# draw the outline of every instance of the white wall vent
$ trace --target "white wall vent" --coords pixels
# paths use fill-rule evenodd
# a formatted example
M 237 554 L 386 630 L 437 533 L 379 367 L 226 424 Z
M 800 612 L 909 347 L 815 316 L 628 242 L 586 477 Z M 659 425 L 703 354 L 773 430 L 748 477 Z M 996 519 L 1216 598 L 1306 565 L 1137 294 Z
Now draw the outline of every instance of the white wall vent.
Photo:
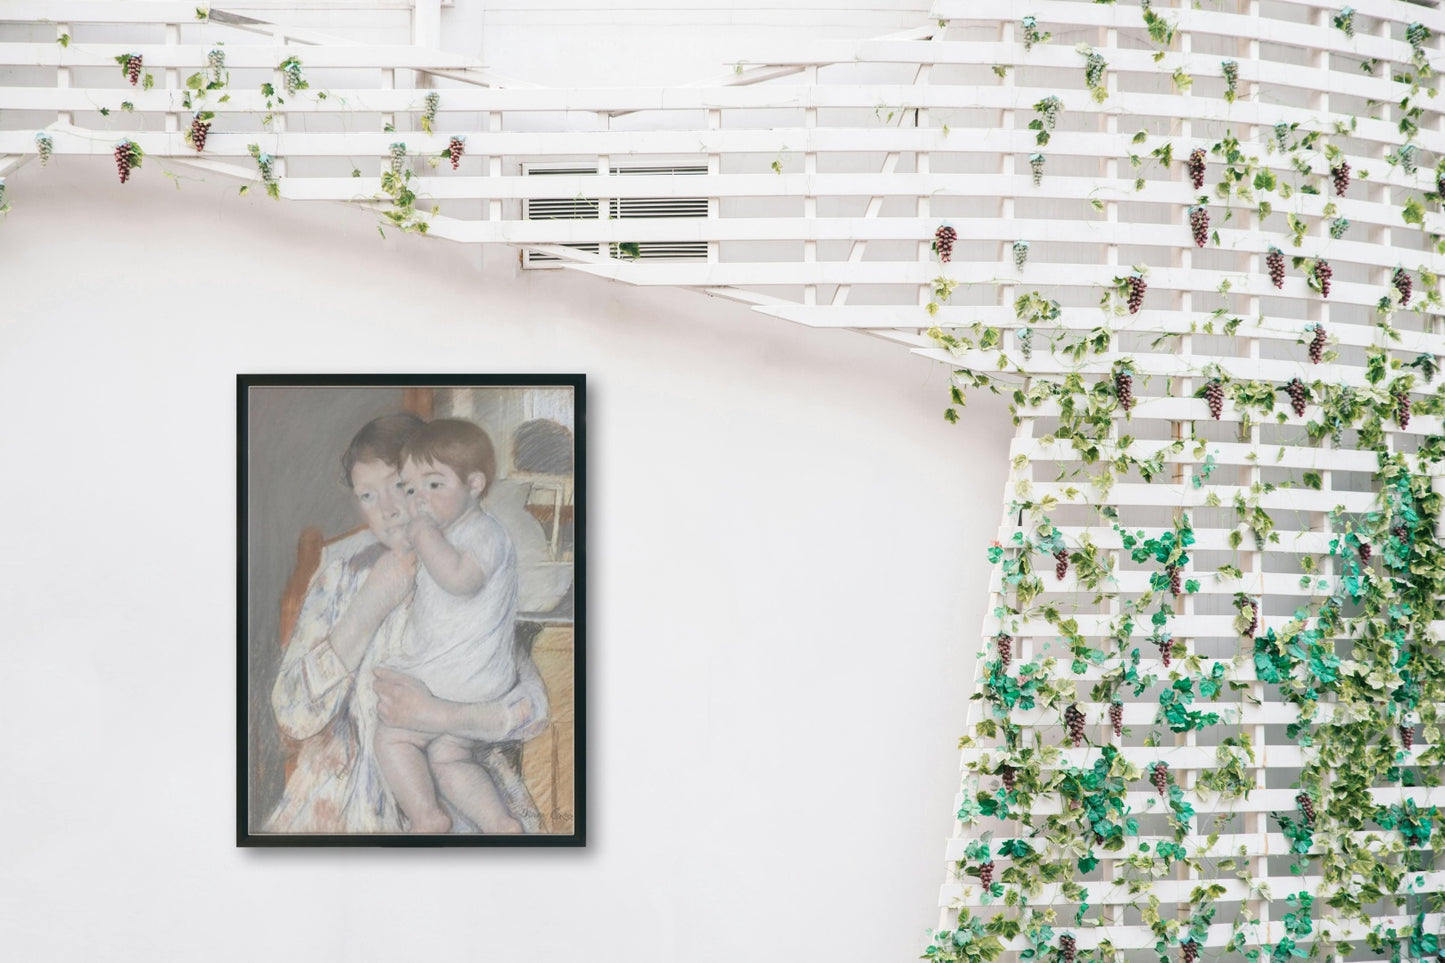
M 675 218 L 707 218 L 709 202 L 707 197 L 629 197 L 608 199 L 607 220 Z M 682 260 L 703 261 L 707 260 L 707 241 L 627 241 L 625 226 L 617 225 L 617 239 L 608 245 L 611 257 L 647 260 Z M 524 218 L 528 220 L 599 220 L 599 199 L 577 196 L 568 198 L 534 198 L 523 201 Z M 661 175 L 694 176 L 708 173 L 705 165 L 681 166 L 630 166 L 611 168 L 609 173 L 619 175 Z M 527 176 L 590 175 L 598 173 L 596 167 L 537 168 L 528 167 L 523 170 Z M 528 251 L 525 261 L 526 266 L 557 265 L 560 259 L 543 253 Z M 562 246 L 596 254 L 600 252 L 599 243 L 567 243 Z

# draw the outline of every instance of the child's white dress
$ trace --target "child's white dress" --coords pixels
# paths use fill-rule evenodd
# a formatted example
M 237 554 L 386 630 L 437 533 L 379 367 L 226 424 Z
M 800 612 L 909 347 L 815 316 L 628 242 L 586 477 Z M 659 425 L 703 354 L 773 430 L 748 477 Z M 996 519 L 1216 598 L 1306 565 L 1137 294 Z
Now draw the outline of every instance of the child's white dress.
M 513 688 L 517 680 L 515 626 L 518 590 L 518 570 L 515 548 L 506 530 L 495 517 L 477 507 L 464 514 L 444 532 L 447 541 L 460 552 L 472 555 L 487 575 L 484 585 L 473 597 L 454 596 L 437 584 L 423 565 L 419 567 L 409 623 L 398 652 L 386 661 L 388 667 L 420 679 L 438 698 L 469 703 L 497 699 Z

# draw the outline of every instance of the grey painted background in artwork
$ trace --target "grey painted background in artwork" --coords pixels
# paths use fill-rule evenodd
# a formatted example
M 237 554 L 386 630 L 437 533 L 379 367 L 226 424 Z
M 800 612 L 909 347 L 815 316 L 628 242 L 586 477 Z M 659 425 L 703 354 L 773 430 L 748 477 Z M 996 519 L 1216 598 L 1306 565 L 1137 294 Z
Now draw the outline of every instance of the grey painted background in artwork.
M 401 388 L 252 387 L 249 393 L 248 546 L 250 578 L 248 597 L 250 712 L 249 746 L 253 776 L 250 811 L 253 831 L 273 808 L 281 792 L 281 746 L 268 701 L 278 662 L 279 601 L 294 564 L 298 538 L 305 527 L 317 526 L 328 539 L 360 526 L 361 519 L 341 478 L 340 457 L 355 432 L 374 417 L 402 411 Z

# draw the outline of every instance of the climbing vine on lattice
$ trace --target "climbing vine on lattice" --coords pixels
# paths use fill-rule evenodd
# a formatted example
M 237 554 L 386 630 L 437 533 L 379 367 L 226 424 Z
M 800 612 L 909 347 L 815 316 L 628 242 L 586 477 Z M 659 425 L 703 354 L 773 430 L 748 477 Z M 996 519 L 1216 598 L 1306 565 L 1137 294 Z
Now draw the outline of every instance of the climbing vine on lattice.
M 1190 378 L 1199 407 L 1172 440 L 1145 442 L 1128 435 L 1138 380 L 1158 379 L 1139 358 L 1119 354 L 1116 320 L 1146 308 L 1148 265 L 1099 280 L 1098 323 L 1039 289 L 1013 296 L 1013 323 L 929 327 L 930 338 L 957 360 L 945 417 L 956 422 L 970 388 L 1008 394 L 1015 420 L 1046 418 L 1051 428 L 1039 444 L 1064 448 L 1052 493 L 1037 495 L 1025 478 L 1013 485 L 1013 537 L 987 548 L 998 586 L 980 665 L 976 720 L 965 737 L 965 790 L 956 818 L 975 831 L 955 868 L 978 897 L 928 942 L 925 958 L 990 962 L 1012 947 L 1021 959 L 1112 961 L 1128 952 L 1105 937 L 1085 949 L 1076 936 L 1109 920 L 1090 904 L 1088 875 L 1112 858 L 1116 885 L 1129 888 L 1159 960 L 1194 963 L 1202 951 L 1249 959 L 1340 958 L 1363 947 L 1393 960 L 1432 958 L 1439 950 L 1440 885 L 1426 881 L 1445 814 L 1419 791 L 1441 784 L 1440 705 L 1445 704 L 1445 668 L 1435 624 L 1445 618 L 1445 553 L 1438 539 L 1445 435 L 1422 436 L 1412 450 L 1395 446 L 1414 415 L 1445 415 L 1437 356 L 1403 349 L 1396 318 L 1411 310 L 1433 319 L 1445 310 L 1432 263 L 1396 265 L 1376 304 L 1373 342 L 1363 347 L 1363 384 L 1333 376 L 1260 379 L 1247 359 L 1206 356 L 1173 372 L 1153 397 L 1179 397 L 1176 379 Z M 1307 195 L 1343 197 L 1370 172 L 1353 169 L 1339 145 L 1356 130 L 1351 119 L 1274 125 L 1260 153 L 1232 133 L 1180 149 L 1157 138 L 1148 160 L 1132 149 L 1152 137 L 1142 130 L 1122 150 L 1144 189 L 1149 163 L 1169 172 L 1177 152 L 1195 195 L 1180 215 L 1181 247 L 1221 247 L 1220 230 L 1244 207 L 1262 223 L 1278 209 L 1285 211 L 1283 235 L 1259 232 L 1261 275 L 1279 289 L 1293 272 L 1321 299 L 1330 296 L 1334 271 L 1325 257 L 1284 254 L 1314 235 L 1342 241 L 1352 227 L 1331 199 L 1312 222 L 1290 204 Z M 1266 506 L 1277 492 L 1322 490 L 1320 470 L 1298 469 L 1289 478 L 1218 489 L 1214 443 L 1198 424 L 1223 419 L 1227 406 L 1245 443 L 1263 423 L 1295 426 L 1301 446 L 1343 445 L 1375 454 L 1371 509 L 1329 511 L 1327 552 L 1300 558 L 1302 603 L 1288 616 L 1264 619 L 1262 594 L 1246 590 L 1238 553 L 1281 545 L 1280 526 Z M 1314 879 L 1311 889 L 1269 894 L 1246 852 L 1224 852 L 1215 844 L 1233 812 L 1198 813 L 1198 799 L 1243 800 L 1256 790 L 1257 747 L 1241 719 L 1249 699 L 1223 700 L 1262 683 L 1269 702 L 1294 708 L 1285 735 L 1301 752 L 1293 809 L 1270 813 L 1269 824 L 1287 841 L 1293 874 Z M 1394 112 L 1401 141 L 1381 159 L 1412 175 L 1420 161 L 1421 98 L 1435 96 L 1425 26 L 1405 26 L 1411 57 L 1393 73 L 1403 92 Z M 1235 658 L 1205 658 L 1191 651 L 1184 603 L 1208 582 L 1232 592 Z M 1127 524 L 1109 493 L 1124 478 L 1184 482 L 1172 525 L 1150 530 Z M 1196 559 L 1190 505 L 1234 511 L 1229 560 L 1205 569 Z M 1214 731 L 1213 761 L 1186 792 L 1163 757 L 1179 736 Z M 1242 901 L 1223 940 L 1210 932 L 1236 878 L 1249 899 L 1276 901 L 1270 938 Z M 1426 230 L 1426 213 L 1445 204 L 1444 158 L 1433 191 L 1411 191 L 1399 206 L 1401 227 Z M 1309 368 L 1338 362 L 1331 331 L 1321 322 L 1300 322 L 1297 343 Z M 958 286 L 945 269 L 957 231 L 951 225 L 934 238 L 943 272 L 932 283 L 928 314 L 935 320 Z M 1153 795 L 1171 836 L 1143 843 L 1130 792 Z M 1188 333 L 1242 336 L 1255 324 L 1222 307 L 1190 324 Z M 1053 94 L 1033 104 L 1034 146 L 1049 146 L 1063 103 Z M 1024 657 L 1015 642 L 1030 623 L 1052 629 L 1060 655 Z M 1108 95 L 1104 54 L 1082 43 L 1086 87 L 1101 104 Z M 1154 706 L 1142 745 L 1125 751 L 1125 701 Z M 1144 26 L 1163 62 L 1176 34 L 1166 14 L 1143 5 Z M 1153 890 L 1185 867 L 1199 879 L 1185 897 L 1162 901 Z M 1094 522 L 1070 540 L 1054 516 L 1083 506 Z M 1031 15 L 1019 24 L 1025 50 L 1050 39 Z M 1221 62 L 1229 105 L 1240 95 L 1239 64 Z M 1147 576 L 1141 592 L 1121 589 L 1121 560 Z M 1108 613 L 1102 631 L 1085 630 L 1073 609 Z M 1356 13 L 1346 6 L 1332 23 L 1352 37 Z M 1177 92 L 1188 91 L 1193 78 L 1165 62 Z M 1176 354 L 1179 334 L 1165 332 L 1152 349 Z M 1105 551 L 1087 532 L 1107 530 L 1121 548 Z M 1046 158 L 1037 152 L 1028 158 L 1038 185 Z M 1445 254 L 1445 238 L 1426 231 L 1430 251 Z M 1376 799 L 1382 785 L 1403 789 L 1398 801 Z M 1186 480 L 1170 473 L 1182 459 L 1195 467 Z M 1380 904 L 1408 922 L 1380 920 Z M 1250 457 L 1265 465 L 1265 447 L 1256 443 Z M 1100 719 L 1087 716 L 1087 705 L 1106 706 Z

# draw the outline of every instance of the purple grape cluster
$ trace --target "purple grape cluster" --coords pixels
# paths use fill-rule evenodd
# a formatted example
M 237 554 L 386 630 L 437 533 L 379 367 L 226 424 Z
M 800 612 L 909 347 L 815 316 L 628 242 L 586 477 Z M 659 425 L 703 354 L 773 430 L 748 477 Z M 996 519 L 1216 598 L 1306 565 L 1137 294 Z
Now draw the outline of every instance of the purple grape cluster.
M 1409 531 L 1403 524 L 1391 527 L 1391 535 L 1398 541 L 1402 543 L 1408 541 Z
M 1012 637 L 1005 633 L 999 633 L 995 638 L 997 653 L 1003 668 L 1006 670 L 1012 662 Z
M 1078 748 L 1082 743 L 1084 738 L 1086 725 L 1084 715 L 1076 704 L 1072 704 L 1064 711 L 1064 719 L 1073 747 Z
M 1131 410 L 1134 404 L 1134 400 L 1132 392 L 1132 376 L 1127 370 L 1121 369 L 1114 374 L 1114 387 L 1116 396 L 1123 410 L 1127 412 Z
M 1350 184 L 1351 174 L 1351 168 L 1348 162 L 1342 159 L 1338 164 L 1331 167 L 1330 172 L 1336 196 L 1345 196 Z
M 1056 563 L 1055 569 L 1056 575 L 1056 579 L 1061 581 L 1066 577 L 1069 567 L 1069 555 L 1066 550 L 1061 549 L 1053 553 L 1053 557 Z
M 1195 963 L 1198 956 L 1199 948 L 1197 943 L 1193 939 L 1185 941 L 1181 945 L 1181 959 L 1182 963 Z
M 1215 420 L 1219 420 L 1222 414 L 1224 399 L 1224 388 L 1222 382 L 1214 378 L 1205 386 L 1204 393 L 1211 416 Z
M 1265 260 L 1270 278 L 1276 288 L 1282 288 L 1285 277 L 1285 264 L 1283 252 L 1279 248 L 1272 246 L 1268 250 Z
M 464 151 L 464 138 L 457 136 L 451 136 L 447 151 L 453 170 L 457 170 Z
M 1245 634 L 1249 637 L 1255 636 L 1259 627 L 1259 611 L 1258 604 L 1253 600 L 1246 600 L 1245 604 L 1249 606 L 1251 617 L 1251 621 Z
M 1127 280 L 1127 300 L 1129 313 L 1134 314 L 1141 309 L 1145 293 L 1147 289 L 1147 284 L 1141 275 L 1131 275 Z
M 132 54 L 128 56 L 126 64 L 126 74 L 129 81 L 132 86 L 137 85 L 141 77 L 143 66 L 143 57 L 139 54 Z
M 1113 701 L 1110 706 L 1109 711 L 1109 717 L 1114 733 L 1116 737 L 1122 737 L 1123 733 L 1123 703 L 1119 701 Z
M 1016 771 L 1012 766 L 1004 765 L 999 768 L 999 774 L 1004 789 L 1008 792 L 1013 792 L 1016 787 Z
M 1197 246 L 1203 248 L 1209 239 L 1209 217 L 1207 209 L 1202 205 L 1197 205 L 1190 208 L 1189 213 L 1189 219 L 1193 238 Z
M 1182 593 L 1182 576 L 1179 566 L 1170 564 L 1167 568 L 1167 572 L 1169 581 L 1169 588 L 1172 595 L 1177 596 Z
M 1316 818 L 1316 814 L 1313 801 L 1307 793 L 1301 792 L 1296 797 L 1296 802 L 1306 821 L 1309 826 L 1314 826 Z
M 1074 963 L 1077 950 L 1076 940 L 1072 935 L 1066 934 L 1062 934 L 1058 937 L 1060 953 L 1060 958 L 1063 963 Z
M 1314 329 L 1314 335 L 1308 347 L 1309 358 L 1313 364 L 1321 364 L 1327 338 L 1327 334 L 1322 324 L 1315 324 Z
M 203 151 L 210 127 L 212 122 L 203 120 L 198 113 L 193 119 L 190 126 L 191 144 L 198 154 Z
M 985 890 L 991 887 L 994 875 L 995 865 L 991 859 L 980 864 L 979 871 L 979 877 L 981 885 Z
M 128 182 L 133 165 L 133 155 L 134 145 L 130 140 L 123 140 L 114 148 L 114 156 L 121 184 Z
M 1358 554 L 1362 565 L 1369 565 L 1372 557 L 1372 546 L 1366 542 L 1361 542 L 1358 549 Z
M 1396 422 L 1401 429 L 1408 428 L 1410 420 L 1411 404 L 1408 392 L 1400 389 L 1395 395 L 1395 408 L 1394 413 Z
M 1399 726 L 1399 731 L 1402 748 L 1407 751 L 1412 749 L 1414 741 L 1414 726 L 1403 724 Z
M 1160 796 L 1164 796 L 1167 792 L 1168 780 L 1168 769 L 1167 764 L 1161 761 L 1154 764 L 1151 771 L 1150 780 Z
M 1205 151 L 1201 148 L 1194 148 L 1191 153 L 1187 162 L 1187 167 L 1193 188 L 1197 190 L 1202 189 L 1205 175 Z
M 1157 646 L 1162 660 L 1163 668 L 1169 668 L 1172 662 L 1172 657 L 1173 643 L 1169 640 L 1161 639 L 1157 641 Z
M 1392 276 L 1392 283 L 1400 296 L 1401 307 L 1408 306 L 1412 296 L 1413 284 L 1411 276 L 1402 268 L 1396 268 Z
M 1327 261 L 1319 258 L 1314 264 L 1313 275 L 1323 297 L 1328 298 L 1331 289 L 1332 269 Z
M 1296 416 L 1303 416 L 1309 399 L 1309 392 L 1304 383 L 1297 376 L 1286 384 L 1285 389 L 1290 399 L 1292 409 Z
M 934 248 L 941 262 L 950 263 L 952 250 L 957 237 L 956 229 L 946 224 L 938 227 L 935 233 Z

